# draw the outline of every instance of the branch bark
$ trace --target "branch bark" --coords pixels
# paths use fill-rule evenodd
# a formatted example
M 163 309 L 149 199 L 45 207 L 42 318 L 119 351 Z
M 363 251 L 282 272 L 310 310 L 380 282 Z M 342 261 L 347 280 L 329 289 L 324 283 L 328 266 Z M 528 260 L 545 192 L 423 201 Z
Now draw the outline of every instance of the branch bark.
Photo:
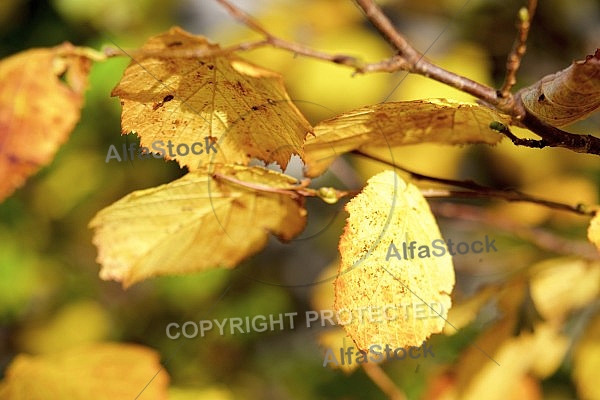
M 513 95 L 509 91 L 516 81 L 516 74 L 526 49 L 525 44 L 528 34 L 531 20 L 537 5 L 537 0 L 529 0 L 527 12 L 522 12 L 518 37 L 507 62 L 507 75 L 502 90 L 498 90 L 437 66 L 423 57 L 394 26 L 373 0 L 355 0 L 370 21 L 397 53 L 388 59 L 372 63 L 366 63 L 355 57 L 342 54 L 332 54 L 319 51 L 297 43 L 286 41 L 271 34 L 250 16 L 226 0 L 215 0 L 224 6 L 233 17 L 253 30 L 265 36 L 265 41 L 250 43 L 233 50 L 251 49 L 264 45 L 268 45 L 313 58 L 351 67 L 357 73 L 387 72 L 406 71 L 424 76 L 458 89 L 475 97 L 482 103 L 512 117 L 512 124 L 528 128 L 543 140 L 537 141 L 517 138 L 508 131 L 502 131 L 514 144 L 540 148 L 547 147 L 561 147 L 576 152 L 600 155 L 600 138 L 590 135 L 580 135 L 566 132 L 544 122 L 525 108 L 521 99 L 521 90 Z
M 360 151 L 356 150 L 351 153 L 376 161 L 381 162 L 409 174 L 413 179 L 424 180 L 441 184 L 467 189 L 467 191 L 460 191 L 444 189 L 423 189 L 422 192 L 425 197 L 432 198 L 450 198 L 454 197 L 471 198 L 499 198 L 507 201 L 516 202 L 527 202 L 542 205 L 554 209 L 571 212 L 583 216 L 595 216 L 595 210 L 591 207 L 579 204 L 575 206 L 543 199 L 528 195 L 516 190 L 507 190 L 490 188 L 479 184 L 471 180 L 456 180 L 434 177 L 418 173 L 411 170 L 388 161 Z
M 518 24 L 519 34 L 508 57 L 506 65 L 507 69 L 505 80 L 500 91 L 502 97 L 506 97 L 510 95 L 510 90 L 516 83 L 516 75 L 520 66 L 521 61 L 526 51 L 526 44 L 533 17 L 537 7 L 537 0 L 529 0 L 527 9 L 524 7 L 519 10 L 519 22 Z

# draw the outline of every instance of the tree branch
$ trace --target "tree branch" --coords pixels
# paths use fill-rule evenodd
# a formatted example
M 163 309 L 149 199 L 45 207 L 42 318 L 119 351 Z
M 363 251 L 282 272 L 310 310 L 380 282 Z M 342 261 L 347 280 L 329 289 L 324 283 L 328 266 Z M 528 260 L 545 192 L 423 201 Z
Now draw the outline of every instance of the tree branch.
M 600 138 L 590 135 L 573 134 L 547 124 L 526 110 L 525 116 L 520 122 L 526 127 L 534 133 L 542 138 L 546 145 L 552 147 L 559 147 L 566 148 L 574 152 L 600 155 Z
M 332 54 L 316 50 L 300 44 L 287 41 L 271 34 L 254 19 L 227 0 L 216 0 L 236 19 L 253 30 L 265 36 L 265 40 L 243 44 L 226 49 L 223 51 L 247 50 L 266 45 L 300 54 L 309 57 L 351 67 L 357 73 L 406 71 L 424 76 L 453 87 L 478 98 L 481 103 L 512 117 L 513 123 L 527 128 L 543 139 L 539 141 L 518 138 L 506 129 L 503 133 L 517 145 L 539 148 L 548 147 L 562 147 L 576 152 L 600 155 L 600 138 L 589 135 L 572 134 L 546 124 L 526 110 L 521 100 L 519 91 L 514 95 L 508 92 L 514 84 L 516 73 L 526 49 L 525 44 L 529 31 L 531 19 L 536 9 L 537 0 L 529 0 L 527 12 L 521 12 L 521 20 L 519 36 L 507 62 L 507 77 L 501 91 L 474 81 L 433 64 L 424 58 L 393 25 L 373 0 L 355 0 L 371 22 L 398 53 L 385 60 L 372 63 L 366 63 L 355 57 L 342 54 Z
M 497 121 L 493 121 L 489 126 L 490 128 L 499 132 L 503 134 L 511 140 L 514 144 L 518 146 L 522 146 L 534 148 L 543 148 L 549 146 L 548 142 L 543 140 L 526 139 L 520 138 L 513 134 L 509 128 L 505 125 Z
M 562 147 L 579 153 L 600 154 L 600 138 L 590 135 L 582 135 L 566 132 L 545 123 L 531 113 L 527 112 L 521 123 L 543 139 L 541 140 L 525 139 L 519 138 L 511 132 L 507 126 L 497 121 L 490 122 L 490 128 L 504 134 L 507 137 L 516 145 L 535 148 L 554 147 Z
M 294 53 L 318 59 L 352 67 L 358 72 L 362 72 L 366 64 L 355 57 L 339 54 L 331 54 L 313 49 L 307 47 L 297 43 L 287 41 L 277 37 L 268 32 L 258 21 L 231 3 L 227 0 L 215 0 L 220 4 L 228 11 L 230 15 L 244 25 L 265 37 L 264 44 L 270 45 L 274 47 L 290 51 Z M 377 68 L 375 65 L 371 68 Z
M 364 12 L 366 16 L 382 35 L 399 53 L 396 57 L 401 58 L 406 65 L 405 67 L 401 68 L 410 72 L 419 74 L 458 89 L 474 96 L 488 104 L 509 115 L 517 117 L 523 112 L 514 108 L 514 100 L 511 95 L 500 97 L 495 89 L 444 69 L 426 60 L 423 55 L 411 46 L 403 35 L 395 29 L 391 22 L 373 0 L 355 0 Z
M 505 80 L 500 91 L 503 98 L 508 97 L 511 89 L 516 83 L 516 75 L 519 69 L 521 61 L 526 51 L 526 44 L 533 17 L 537 7 L 537 0 L 529 0 L 527 9 L 524 7 L 519 10 L 519 21 L 518 25 L 519 33 L 517 39 L 516 39 L 506 64 L 507 70 Z
M 511 202 L 526 202 L 545 206 L 554 209 L 572 212 L 579 215 L 588 215 L 580 207 L 546 200 L 527 195 L 517 191 L 507 190 L 509 191 L 492 189 L 465 191 L 442 189 L 420 189 L 423 196 L 427 198 L 468 198 L 472 199 L 479 198 L 487 199 L 492 198 L 499 198 Z
M 120 48 L 114 48 L 109 46 L 104 48 L 102 53 L 107 57 L 125 56 L 136 59 L 142 56 L 146 57 L 165 58 L 177 57 L 186 58 L 198 58 L 222 56 L 237 51 L 246 51 L 265 46 L 270 44 L 265 40 L 259 40 L 261 41 L 246 42 L 223 48 L 215 49 L 210 48 L 192 49 L 170 49 L 168 52 L 163 49 L 151 50 L 146 49 L 130 50 L 124 50 Z
M 516 190 L 509 190 L 495 189 L 484 186 L 470 180 L 463 181 L 433 177 L 415 172 L 404 167 L 399 166 L 391 162 L 363 152 L 358 149 L 350 153 L 383 163 L 407 173 L 414 179 L 421 180 L 425 180 L 437 183 L 468 189 L 468 191 L 458 191 L 443 189 L 423 189 L 422 192 L 425 197 L 434 198 L 447 198 L 451 197 L 474 198 L 498 198 L 512 202 L 527 202 L 542 205 L 554 209 L 566 211 L 585 216 L 594 216 L 596 211 L 591 208 L 580 204 L 575 206 L 557 202 L 546 200 L 531 196 Z
M 409 44 L 405 37 L 397 31 L 391 22 L 378 6 L 371 0 L 356 0 L 357 3 L 371 22 L 394 49 L 399 52 L 399 56 L 403 58 L 412 66 L 421 60 L 423 56 L 413 46 Z

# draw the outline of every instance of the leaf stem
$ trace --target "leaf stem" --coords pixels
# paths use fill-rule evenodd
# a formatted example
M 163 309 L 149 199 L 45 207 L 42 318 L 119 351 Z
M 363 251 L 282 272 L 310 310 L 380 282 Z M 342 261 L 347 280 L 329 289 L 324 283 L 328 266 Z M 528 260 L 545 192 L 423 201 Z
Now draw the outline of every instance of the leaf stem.
M 290 196 L 296 200 L 300 195 L 307 196 L 317 196 L 317 194 L 313 193 L 314 189 L 306 188 L 306 182 L 302 182 L 299 186 L 288 189 L 283 189 L 244 181 L 228 176 L 218 173 L 213 173 L 212 178 L 216 180 L 225 180 L 250 189 L 257 191 L 282 194 Z
M 328 204 L 334 204 L 342 198 L 349 195 L 356 194 L 358 191 L 344 191 L 333 188 L 323 187 L 316 189 L 306 187 L 310 184 L 311 180 L 308 178 L 303 179 L 300 184 L 286 189 L 279 188 L 247 182 L 218 173 L 213 173 L 212 178 L 216 180 L 225 180 L 253 190 L 258 191 L 287 195 L 297 200 L 300 196 L 307 197 L 318 197 Z
M 505 80 L 500 91 L 503 98 L 509 96 L 512 88 L 516 83 L 516 75 L 519 69 L 522 59 L 526 52 L 526 44 L 531 26 L 531 22 L 535 13 L 537 6 L 537 0 L 529 0 L 527 9 L 524 7 L 519 10 L 519 17 L 518 28 L 519 32 L 512 49 L 507 59 L 506 65 L 507 69 Z

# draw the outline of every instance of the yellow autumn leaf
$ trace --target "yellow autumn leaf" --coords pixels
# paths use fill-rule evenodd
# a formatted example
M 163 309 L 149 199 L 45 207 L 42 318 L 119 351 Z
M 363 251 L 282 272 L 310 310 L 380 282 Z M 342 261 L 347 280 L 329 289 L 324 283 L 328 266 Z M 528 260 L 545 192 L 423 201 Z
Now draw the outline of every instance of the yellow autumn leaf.
M 595 245 L 600 251 L 600 211 L 595 213 L 595 215 L 590 222 L 587 233 L 589 241 Z
M 173 387 L 169 389 L 169 394 L 168 399 L 171 400 L 234 400 L 234 394 L 229 390 L 225 388 L 213 387 L 198 389 L 188 389 Z
M 567 68 L 554 74 L 547 75 L 532 85 L 519 91 L 523 104 L 527 110 L 541 120 L 553 126 L 563 126 L 585 118 L 597 110 L 600 106 L 600 47 L 593 55 L 588 55 L 585 60 L 575 61 Z
M 444 328 L 444 334 L 451 336 L 459 332 L 459 330 L 466 326 L 474 320 L 483 306 L 490 301 L 491 297 L 498 291 L 498 286 L 487 286 L 480 290 L 471 297 L 459 303 L 455 303 L 448 313 L 448 320 Z
M 355 344 L 342 327 L 338 326 L 329 327 L 319 330 L 317 340 L 323 351 L 324 360 L 322 366 L 341 370 L 347 374 L 352 373 L 360 364 L 356 362 L 349 363 L 341 361 L 340 352 L 342 348 L 344 353 L 349 347 L 355 347 Z M 310 301 L 314 310 L 321 315 L 333 309 L 334 301 L 334 291 L 333 282 L 329 279 L 335 275 L 339 267 L 339 260 L 336 259 L 325 268 L 321 272 L 315 281 L 319 283 L 313 286 Z
M 541 377 L 546 377 L 554 373 L 560 365 L 569 345 L 569 338 L 559 333 L 556 328 L 546 324 L 537 324 L 533 333 L 526 332 L 516 337 L 512 337 L 513 324 L 505 318 L 494 325 L 481 335 L 474 346 L 470 346 L 454 369 L 457 375 L 458 391 L 458 398 L 462 400 L 476 400 L 480 399 L 499 400 L 509 399 L 521 384 L 523 379 L 531 373 Z
M 580 398 L 588 400 L 596 400 L 600 399 L 600 385 L 598 385 L 598 372 L 600 369 L 600 314 L 596 314 L 589 324 L 586 328 L 582 338 L 580 339 L 575 348 L 573 360 L 574 365 L 572 373 Z
M 73 47 L 69 42 L 53 48 L 33 49 L 22 52 L 0 61 L 0 144 L 0 201 L 12 194 L 14 190 L 23 185 L 26 179 L 52 160 L 57 150 L 67 139 L 79 119 L 91 61 L 85 55 L 85 49 Z M 66 81 L 60 81 L 64 77 Z
M 332 310 L 334 302 L 334 282 L 330 279 L 335 276 L 339 267 L 339 259 L 335 259 L 321 271 L 315 281 L 317 283 L 312 286 L 310 302 L 314 310 L 320 311 L 321 310 Z
M 122 106 L 122 133 L 136 132 L 141 139 L 141 146 L 175 160 L 192 171 L 209 162 L 246 164 L 253 157 L 269 162 L 277 162 L 284 170 L 292 154 L 303 156 L 302 144 L 307 133 L 312 131 L 311 126 L 291 101 L 284 87 L 282 78 L 279 74 L 251 64 L 231 54 L 215 55 L 220 46 L 209 43 L 203 36 L 194 36 L 176 27 L 167 32 L 150 38 L 128 67 L 112 95 L 120 98 Z
M 552 320 L 563 321 L 569 313 L 590 303 L 600 294 L 600 262 L 595 262 L 574 258 L 560 258 L 542 261 L 531 268 L 531 296 L 537 310 L 542 317 L 548 321 Z
M 428 251 L 435 240 L 442 240 L 439 229 L 426 201 L 414 185 L 406 183 L 392 171 L 385 171 L 371 178 L 362 192 L 345 205 L 349 215 L 344 233 L 340 241 L 341 263 L 335 283 L 335 299 L 334 308 L 340 317 L 346 331 L 355 342 L 360 350 L 366 350 L 372 345 L 388 346 L 395 348 L 421 345 L 431 334 L 442 332 L 451 302 L 450 295 L 456 281 L 451 257 L 444 247 L 439 251 L 440 243 L 436 243 L 433 252 Z M 411 243 L 414 251 L 413 256 L 403 248 L 405 243 Z M 392 248 L 400 249 L 397 254 Z
M 571 342 L 568 337 L 560 333 L 561 327 L 551 322 L 534 322 L 531 331 L 520 329 L 520 311 L 527 296 L 528 283 L 525 279 L 519 278 L 504 284 L 498 298 L 498 307 L 503 317 L 490 326 L 479 336 L 474 344 L 466 348 L 453 368 L 456 378 L 457 399 L 496 399 L 519 398 L 513 396 L 527 376 L 546 377 L 553 374 L 559 367 Z
M 225 179 L 221 176 L 274 190 L 292 188 L 297 181 L 291 177 L 262 168 L 226 165 L 210 173 L 205 170 L 191 172 L 179 179 L 164 185 L 131 193 L 98 213 L 89 224 L 95 231 L 93 242 L 98 248 L 98 262 L 103 266 L 100 273 L 101 279 L 121 281 L 125 287 L 153 276 L 191 273 L 219 267 L 233 268 L 242 260 L 259 251 L 266 243 L 269 230 L 284 241 L 291 239 L 302 231 L 306 222 L 306 213 L 301 199 L 295 200 L 288 195 L 249 188 Z
M 313 177 L 321 175 L 335 159 L 342 154 L 356 149 L 365 150 L 373 148 L 384 148 L 429 142 L 455 145 L 476 143 L 497 144 L 503 136 L 489 128 L 490 122 L 497 121 L 508 123 L 507 118 L 484 106 L 444 99 L 429 99 L 400 102 L 391 102 L 367 106 L 332 118 L 321 122 L 314 127 L 314 134 L 307 137 L 304 147 L 308 176 Z
M 87 400 L 92 398 L 97 400 L 135 399 L 144 390 L 140 399 L 167 399 L 167 388 L 169 377 L 165 370 L 160 364 L 160 356 L 153 350 L 136 345 L 113 344 L 106 343 L 75 348 L 58 354 L 39 356 L 18 355 L 9 366 L 0 390 L 0 400 L 43 400 L 54 399 Z
M 62 351 L 78 346 L 101 342 L 108 339 L 111 333 L 111 322 L 109 313 L 99 304 L 89 300 L 68 304 L 56 312 L 51 319 L 43 324 L 26 324 L 19 334 L 18 341 L 20 349 L 33 354 L 44 354 Z M 75 325 L 78 329 L 72 329 Z
M 553 375 L 559 368 L 571 344 L 571 338 L 557 331 L 557 328 L 548 324 L 540 324 L 535 326 L 535 338 L 537 355 L 532 362 L 529 375 L 533 375 L 541 379 L 545 379 Z
M 462 400 L 462 398 L 458 393 L 456 378 L 452 372 L 446 371 L 436 376 L 431 380 L 426 393 L 421 400 Z M 529 376 L 524 376 L 508 394 L 506 398 L 510 399 L 529 400 L 542 400 L 542 392 L 541 385 L 539 381 Z
M 320 333 L 318 337 L 318 342 L 322 349 L 324 359 L 323 362 L 323 367 L 327 367 L 333 369 L 338 369 L 342 371 L 346 374 L 349 374 L 356 370 L 361 364 L 352 359 L 351 358 L 352 363 L 348 363 L 344 355 L 349 348 L 353 348 L 352 353 L 356 353 L 358 352 L 353 341 L 343 329 L 339 327 L 333 327 Z

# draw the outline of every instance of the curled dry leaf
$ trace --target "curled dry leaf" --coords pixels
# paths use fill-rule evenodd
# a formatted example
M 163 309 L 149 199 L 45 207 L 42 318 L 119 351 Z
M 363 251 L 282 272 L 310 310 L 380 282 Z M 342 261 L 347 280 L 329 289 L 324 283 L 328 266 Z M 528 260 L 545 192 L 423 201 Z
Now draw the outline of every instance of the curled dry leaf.
M 534 84 L 519 91 L 523 103 L 527 110 L 541 120 L 553 126 L 564 126 L 586 117 L 597 110 L 600 105 L 600 49 L 597 49 L 594 55 L 587 56 L 585 60 L 577 61 L 567 68 L 557 73 L 546 76 Z
M 303 156 L 302 144 L 307 133 L 312 131 L 311 126 L 291 101 L 284 87 L 281 75 L 246 62 L 230 53 L 224 54 L 217 45 L 209 43 L 203 36 L 194 36 L 176 27 L 167 32 L 150 38 L 136 55 L 111 95 L 119 97 L 123 106 L 122 117 L 122 133 L 136 132 L 141 139 L 141 145 L 153 151 L 160 147 L 165 151 L 167 159 L 176 159 L 181 165 L 193 170 L 208 162 L 215 162 L 245 164 L 253 157 L 269 162 L 276 162 L 285 169 L 291 155 L 296 154 Z M 195 154 L 182 148 L 177 153 L 177 146 L 185 143 L 189 148 L 195 143 L 201 143 L 204 147 L 195 147 Z M 170 157 L 167 150 L 169 139 L 174 146 Z M 209 147 L 206 140 L 217 143 L 216 147 Z
M 241 181 L 274 189 L 288 189 L 298 181 L 288 176 L 261 168 L 225 165 L 212 173 L 205 169 L 192 172 L 177 180 L 154 188 L 133 192 L 99 212 L 89 224 L 95 231 L 93 242 L 98 248 L 98 262 L 103 266 L 100 273 L 101 279 L 121 281 L 125 287 L 153 276 L 191 273 L 219 267 L 233 268 L 242 260 L 262 249 L 266 243 L 269 230 L 283 240 L 290 240 L 302 231 L 306 222 L 306 212 L 300 200 L 296 200 L 285 194 L 268 192 L 249 188 L 218 177 L 215 172 Z
M 342 371 L 346 374 L 350 374 L 356 370 L 361 364 L 354 360 L 349 364 L 345 359 L 341 357 L 340 350 L 346 355 L 349 348 L 353 348 L 352 353 L 355 354 L 358 352 L 353 341 L 343 329 L 339 327 L 335 327 L 331 329 L 323 330 L 318 337 L 318 342 L 323 351 L 324 357 L 323 367 L 328 367 L 332 369 L 338 369 Z M 370 353 L 367 357 L 377 359 L 377 355 Z
M 16 189 L 24 184 L 25 180 L 43 166 L 51 161 L 60 145 L 65 142 L 79 119 L 91 61 L 77 48 L 68 43 L 52 48 L 27 50 L 0 61 L 0 200 L 6 199 Z
M 455 281 L 452 259 L 447 251 L 439 257 L 426 251 L 430 255 L 425 258 L 425 249 L 418 245 L 431 246 L 433 241 L 442 238 L 439 229 L 426 201 L 415 186 L 406 183 L 392 171 L 385 171 L 369 179 L 363 191 L 346 205 L 349 216 L 344 233 L 340 241 L 341 263 L 335 283 L 335 299 L 334 308 L 346 323 L 344 327 L 359 349 L 366 350 L 372 345 L 397 347 L 420 346 L 431 334 L 442 332 L 451 302 L 450 297 Z M 406 252 L 399 257 L 389 256 L 392 243 L 403 253 L 403 243 L 408 243 L 417 242 L 413 259 Z M 374 322 L 371 314 L 367 310 L 379 309 L 380 317 Z M 434 307 L 435 314 L 429 307 Z
M 86 400 L 91 398 L 100 400 L 135 399 L 144 388 L 144 394 L 142 398 L 166 400 L 169 377 L 165 370 L 160 364 L 160 356 L 153 350 L 135 345 L 111 344 L 106 343 L 74 348 L 64 352 L 43 356 L 18 355 L 8 368 L 5 378 L 0 388 L 0 400 L 38 400 L 57 399 Z M 146 386 L 151 377 L 154 377 L 150 385 Z
M 304 146 L 308 177 L 314 177 L 322 174 L 335 159 L 344 153 L 358 149 L 365 150 L 372 148 L 384 148 L 423 143 L 441 143 L 453 145 L 480 143 L 495 145 L 502 139 L 502 135 L 488 127 L 493 120 L 508 123 L 508 118 L 484 106 L 443 99 L 430 99 L 401 102 L 391 102 L 367 106 L 332 118 L 321 122 L 314 128 L 315 136 L 309 135 Z

